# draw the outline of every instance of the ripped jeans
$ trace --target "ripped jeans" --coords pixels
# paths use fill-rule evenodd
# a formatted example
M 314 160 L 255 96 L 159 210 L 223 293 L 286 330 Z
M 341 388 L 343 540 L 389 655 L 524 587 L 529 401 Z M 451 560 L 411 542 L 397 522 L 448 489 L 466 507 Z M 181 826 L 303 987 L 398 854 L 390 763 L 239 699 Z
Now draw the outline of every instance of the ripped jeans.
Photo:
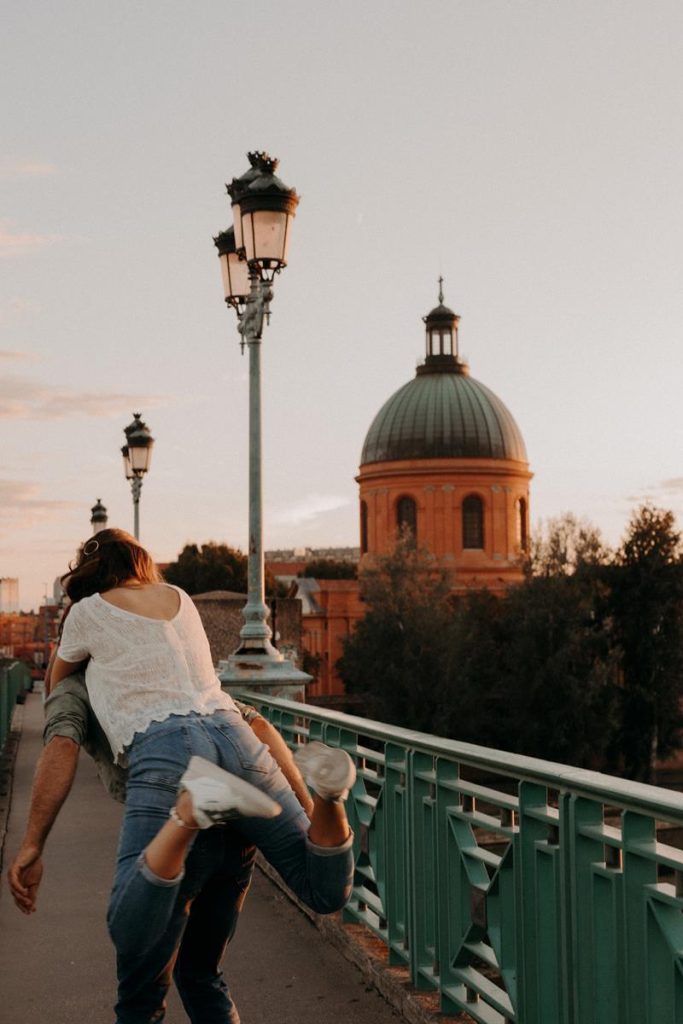
M 116 1024 L 158 1024 L 164 1020 L 166 995 L 172 974 L 192 1024 L 239 1024 L 239 1016 L 220 971 L 221 956 L 236 927 L 239 912 L 250 882 L 256 846 L 301 900 L 319 914 L 340 910 L 350 895 L 353 873 L 352 839 L 335 848 L 318 848 L 307 839 L 309 820 L 272 756 L 235 709 L 210 715 L 174 715 L 136 735 L 128 751 L 129 773 L 126 806 L 108 915 L 109 932 L 116 947 L 119 985 Z M 197 834 L 181 875 L 169 881 L 153 875 L 141 854 L 166 820 L 176 797 L 179 781 L 192 755 L 200 755 L 263 790 L 281 805 L 282 813 L 277 818 L 242 818 L 227 826 L 217 826 Z

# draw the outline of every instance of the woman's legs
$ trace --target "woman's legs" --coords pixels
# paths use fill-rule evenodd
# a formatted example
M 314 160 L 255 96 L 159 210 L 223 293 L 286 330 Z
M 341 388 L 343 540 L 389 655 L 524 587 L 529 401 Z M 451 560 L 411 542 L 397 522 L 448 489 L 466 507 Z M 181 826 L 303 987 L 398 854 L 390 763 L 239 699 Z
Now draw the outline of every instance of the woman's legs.
M 353 871 L 352 840 L 343 806 L 316 798 L 311 824 L 270 754 L 236 712 L 220 712 L 212 716 L 178 716 L 153 725 L 134 742 L 129 753 L 128 796 L 109 914 L 110 933 L 121 955 L 141 955 L 163 937 L 174 909 L 185 860 L 197 833 L 169 821 L 168 815 L 177 798 L 178 817 L 187 816 L 186 799 L 177 797 L 178 783 L 192 756 L 197 754 L 257 787 L 283 808 L 278 818 L 239 818 L 239 832 L 260 849 L 296 894 L 316 912 L 329 913 L 341 908 L 349 897 Z
M 206 732 L 215 742 L 220 766 L 232 773 L 237 774 L 265 792 L 282 807 L 282 813 L 274 819 L 244 818 L 238 823 L 241 833 L 259 849 L 297 896 L 313 910 L 322 914 L 334 912 L 344 906 L 350 895 L 353 876 L 352 836 L 343 804 L 314 798 L 314 809 L 310 822 L 289 785 L 267 750 L 235 713 L 220 712 L 202 720 Z
M 344 804 L 323 799 L 318 795 L 314 793 L 313 802 L 313 807 L 308 834 L 309 841 L 319 847 L 325 848 L 341 846 L 348 840 L 351 832 Z
M 192 845 L 198 827 L 192 816 L 192 802 L 189 794 L 185 791 L 179 794 L 175 802 L 176 813 L 181 824 L 171 818 L 164 824 L 144 850 L 143 854 L 147 866 L 153 874 L 164 880 L 171 880 L 181 874 L 188 852 Z

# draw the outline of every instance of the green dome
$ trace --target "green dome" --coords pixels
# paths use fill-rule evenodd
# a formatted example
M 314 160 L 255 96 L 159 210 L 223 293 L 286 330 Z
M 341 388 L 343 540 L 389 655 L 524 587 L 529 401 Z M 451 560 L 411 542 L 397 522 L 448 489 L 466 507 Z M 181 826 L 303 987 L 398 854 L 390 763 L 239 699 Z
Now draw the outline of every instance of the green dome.
M 521 433 L 513 417 L 501 400 L 482 384 L 468 376 L 463 365 L 452 360 L 448 367 L 437 365 L 440 357 L 432 357 L 433 366 L 420 365 L 417 377 L 394 393 L 377 414 L 366 436 L 361 458 L 361 465 L 378 462 L 441 458 L 463 458 L 506 459 L 527 462 L 527 454 Z

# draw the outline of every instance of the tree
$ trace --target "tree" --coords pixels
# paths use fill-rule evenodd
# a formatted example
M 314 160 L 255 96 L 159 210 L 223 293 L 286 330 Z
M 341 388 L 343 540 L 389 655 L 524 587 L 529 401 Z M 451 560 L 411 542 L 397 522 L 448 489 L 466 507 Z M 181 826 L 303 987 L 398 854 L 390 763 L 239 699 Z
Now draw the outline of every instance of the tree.
M 247 593 L 247 556 L 239 550 L 224 544 L 209 542 L 200 547 L 194 543 L 187 544 L 179 554 L 177 560 L 169 565 L 164 574 L 167 581 L 182 588 L 191 595 L 219 590 Z
M 307 562 L 300 576 L 326 580 L 352 580 L 358 577 L 358 569 L 355 563 L 342 560 L 319 558 Z
M 680 746 L 681 702 L 683 695 L 683 561 L 681 557 L 681 534 L 676 530 L 674 513 L 645 504 L 634 513 L 625 538 L 610 573 L 611 601 L 615 638 L 620 647 L 622 676 L 621 700 L 622 704 L 618 751 L 622 759 L 624 773 L 632 778 L 649 782 L 657 758 L 665 758 Z
M 572 512 L 567 512 L 560 516 L 549 518 L 544 524 L 540 524 L 532 539 L 530 554 L 527 570 L 528 575 L 542 575 L 546 576 L 569 575 L 587 566 L 603 564 L 608 560 L 609 551 L 604 543 L 599 529 L 586 519 L 576 517 Z
M 414 551 L 408 538 L 389 555 L 361 574 L 361 591 L 369 609 L 346 644 L 339 668 L 348 693 L 362 693 L 365 713 L 370 717 L 469 742 L 591 767 L 603 767 L 617 725 L 617 663 L 612 656 L 603 614 L 604 586 L 597 575 L 586 572 L 532 578 L 501 597 L 482 589 L 454 599 L 449 579 L 424 552 Z
M 447 578 L 427 553 L 414 549 L 411 538 L 403 537 L 391 554 L 380 558 L 360 575 L 361 594 L 369 610 L 347 640 L 338 667 L 347 692 L 363 694 L 365 714 L 369 717 L 421 730 L 437 731 L 438 681 L 447 657 L 448 630 L 452 614 L 448 601 L 449 585 Z
M 601 596 L 598 580 L 588 577 L 559 575 L 531 579 L 499 598 L 481 591 L 459 601 L 453 624 L 450 663 L 444 679 L 443 728 L 446 736 L 556 761 L 597 768 L 604 766 L 616 723 L 617 673 L 600 612 Z

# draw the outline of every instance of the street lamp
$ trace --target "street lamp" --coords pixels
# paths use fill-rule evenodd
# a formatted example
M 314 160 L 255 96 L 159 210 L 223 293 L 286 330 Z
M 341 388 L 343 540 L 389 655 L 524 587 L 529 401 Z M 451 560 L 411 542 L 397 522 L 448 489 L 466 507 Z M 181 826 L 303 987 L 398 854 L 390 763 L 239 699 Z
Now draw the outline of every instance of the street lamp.
M 247 346 L 249 353 L 249 508 L 248 595 L 238 649 L 230 658 L 219 663 L 219 676 L 224 686 L 267 686 L 270 692 L 284 692 L 291 696 L 303 696 L 304 686 L 311 677 L 295 668 L 273 645 L 264 590 L 262 503 L 261 385 L 260 354 L 264 321 L 269 322 L 273 278 L 286 265 L 291 223 L 299 201 L 295 190 L 287 187 L 275 174 L 278 162 L 262 152 L 248 153 L 250 166 L 246 173 L 226 186 L 231 199 L 234 225 L 213 238 L 220 258 L 225 301 L 236 312 L 242 349 Z
M 147 426 L 141 419 L 141 414 L 135 412 L 133 422 L 124 428 L 126 443 L 121 450 L 123 458 L 125 478 L 130 481 L 134 508 L 134 537 L 139 540 L 139 504 L 143 478 L 150 468 L 151 456 L 154 440 Z
M 90 521 L 93 529 L 93 534 L 96 534 L 107 527 L 108 517 L 107 510 L 99 497 L 91 510 L 91 517 Z

